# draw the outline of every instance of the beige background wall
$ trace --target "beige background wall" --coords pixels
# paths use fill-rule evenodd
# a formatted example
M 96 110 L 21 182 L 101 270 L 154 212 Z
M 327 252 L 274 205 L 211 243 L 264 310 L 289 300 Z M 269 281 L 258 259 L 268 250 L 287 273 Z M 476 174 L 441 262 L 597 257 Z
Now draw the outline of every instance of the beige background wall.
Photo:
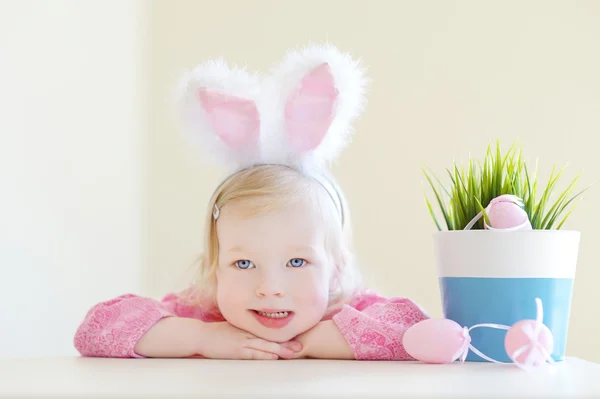
M 353 144 L 342 156 L 334 170 L 348 196 L 354 218 L 358 256 L 370 286 L 387 295 L 405 295 L 416 299 L 435 316 L 442 315 L 431 240 L 434 227 L 423 201 L 424 180 L 420 168 L 424 162 L 442 176 L 455 159 L 466 159 L 470 153 L 480 157 L 490 140 L 501 139 L 506 149 L 518 137 L 532 164 L 538 156 L 543 177 L 548 175 L 553 163 L 571 163 L 565 178 L 573 177 L 583 167 L 585 185 L 600 174 L 597 152 L 600 127 L 600 54 L 596 49 L 600 34 L 600 2 L 368 1 L 225 1 L 213 2 L 196 1 L 154 2 L 152 8 L 149 64 L 152 80 L 150 191 L 147 236 L 148 273 L 144 285 L 156 296 L 180 281 L 174 271 L 187 266 L 200 251 L 203 207 L 224 171 L 204 169 L 190 161 L 184 142 L 174 133 L 171 121 L 166 118 L 164 101 L 169 86 L 179 71 L 216 56 L 263 71 L 274 64 L 289 47 L 327 40 L 363 59 L 372 81 L 367 110 L 358 124 Z M 572 354 L 600 361 L 600 325 L 594 305 L 600 300 L 597 288 L 600 272 L 594 249 L 597 244 L 600 215 L 596 207 L 600 193 L 593 190 L 573 214 L 568 227 L 583 231 L 568 350 Z
M 600 3 L 593 1 L 529 2 L 340 0 L 268 1 L 264 0 L 83 2 L 72 0 L 45 2 L 0 0 L 0 188 L 0 354 L 71 354 L 74 328 L 92 304 L 128 291 L 159 297 L 186 284 L 187 268 L 200 251 L 205 203 L 224 172 L 201 168 L 176 132 L 167 112 L 168 92 L 181 70 L 216 56 L 263 71 L 277 61 L 289 47 L 327 40 L 363 59 L 372 80 L 366 112 L 357 124 L 354 142 L 333 168 L 350 201 L 355 226 L 357 254 L 369 286 L 383 294 L 411 296 L 437 317 L 442 315 L 430 235 L 435 231 L 423 200 L 424 181 L 419 167 L 424 163 L 443 176 L 445 168 L 471 154 L 479 158 L 490 141 L 500 138 L 506 147 L 518 137 L 530 162 L 538 157 L 543 178 L 554 164 L 570 163 L 566 180 L 584 168 L 583 185 L 600 176 L 597 152 L 600 127 L 600 53 L 596 50 L 600 32 Z M 596 207 L 600 193 L 595 187 L 565 226 L 583 232 L 568 346 L 569 354 L 600 362 L 600 323 L 597 309 L 600 274 L 596 253 L 600 215 Z

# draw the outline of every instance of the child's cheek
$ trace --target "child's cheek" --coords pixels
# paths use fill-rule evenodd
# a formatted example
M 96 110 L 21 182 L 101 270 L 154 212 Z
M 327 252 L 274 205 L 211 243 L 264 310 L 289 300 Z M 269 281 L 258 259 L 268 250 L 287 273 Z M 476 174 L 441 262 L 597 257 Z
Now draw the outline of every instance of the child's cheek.
M 320 310 L 326 308 L 329 298 L 328 282 L 324 280 L 323 275 L 313 275 L 301 282 L 303 283 L 298 285 L 297 298 L 301 301 L 302 305 L 316 310 Z
M 217 274 L 217 299 L 218 305 L 222 312 L 226 312 L 228 313 L 238 308 L 246 308 L 248 299 L 246 290 L 248 290 L 247 283 L 233 275 L 230 272 L 226 271 Z

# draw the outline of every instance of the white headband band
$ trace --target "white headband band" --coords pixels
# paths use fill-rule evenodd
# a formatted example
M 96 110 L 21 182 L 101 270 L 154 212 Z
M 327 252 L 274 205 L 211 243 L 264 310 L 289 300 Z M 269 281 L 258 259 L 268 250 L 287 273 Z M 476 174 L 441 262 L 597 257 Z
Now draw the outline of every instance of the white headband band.
M 312 177 L 321 184 L 321 185 L 328 193 L 334 203 L 339 215 L 340 219 L 342 225 L 344 225 L 345 219 L 344 211 L 343 209 L 342 200 L 339 191 L 335 187 L 329 180 L 324 177 L 320 175 L 314 175 L 310 177 Z
M 344 212 L 341 195 L 332 182 L 325 177 L 319 174 L 309 174 L 309 176 L 319 183 L 327 192 L 329 196 L 333 202 L 335 206 L 342 225 L 343 225 L 345 221 L 345 217 Z M 215 203 L 212 215 L 213 215 L 213 219 L 217 220 L 220 214 L 220 210 L 216 203 Z M 231 176 L 226 179 L 219 185 L 217 189 L 230 178 Z

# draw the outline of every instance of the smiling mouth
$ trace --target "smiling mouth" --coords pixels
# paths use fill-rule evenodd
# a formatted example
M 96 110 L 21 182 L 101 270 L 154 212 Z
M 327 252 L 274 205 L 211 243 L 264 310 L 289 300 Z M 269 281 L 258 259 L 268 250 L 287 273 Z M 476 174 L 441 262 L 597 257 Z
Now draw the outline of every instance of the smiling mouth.
M 291 314 L 293 312 L 289 311 L 285 311 L 269 312 L 254 310 L 252 310 L 256 313 L 260 315 L 265 317 L 276 318 L 284 318 Z
M 286 326 L 292 319 L 295 313 L 291 311 L 271 309 L 257 310 L 251 309 L 250 311 L 254 316 L 259 323 L 266 327 L 271 328 L 281 328 Z

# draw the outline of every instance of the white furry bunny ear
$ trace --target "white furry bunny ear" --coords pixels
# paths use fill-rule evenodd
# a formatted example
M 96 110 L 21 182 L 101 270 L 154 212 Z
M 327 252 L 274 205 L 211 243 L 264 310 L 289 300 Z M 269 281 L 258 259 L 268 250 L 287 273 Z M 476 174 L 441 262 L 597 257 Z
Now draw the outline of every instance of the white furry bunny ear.
M 335 160 L 350 141 L 352 130 L 352 123 L 364 109 L 366 80 L 362 68 L 347 54 L 341 52 L 333 46 L 309 46 L 301 51 L 289 51 L 278 69 L 274 72 L 269 85 L 271 93 L 276 100 L 276 111 L 280 113 L 277 134 L 284 134 L 289 158 L 301 158 L 304 163 L 307 155 L 316 164 Z M 276 141 L 284 139 L 279 136 Z
M 259 79 L 241 69 L 228 67 L 223 60 L 219 59 L 200 65 L 183 77 L 177 94 L 177 105 L 184 131 L 196 142 L 200 144 L 204 153 L 219 162 L 238 166 L 245 163 L 250 163 L 260 156 L 260 117 L 257 106 L 257 100 L 260 93 Z

